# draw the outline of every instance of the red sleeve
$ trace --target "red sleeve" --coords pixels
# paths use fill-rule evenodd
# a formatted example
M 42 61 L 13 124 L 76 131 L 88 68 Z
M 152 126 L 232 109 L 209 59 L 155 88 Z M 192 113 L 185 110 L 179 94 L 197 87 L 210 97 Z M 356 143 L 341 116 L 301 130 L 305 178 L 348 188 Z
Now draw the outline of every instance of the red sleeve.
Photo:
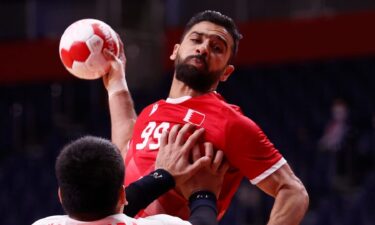
M 232 165 L 237 168 L 254 184 L 256 184 L 281 167 L 286 161 L 255 122 L 245 116 L 236 114 L 238 115 L 230 117 L 227 125 L 227 136 L 225 145 L 228 150 L 226 153 L 227 158 Z

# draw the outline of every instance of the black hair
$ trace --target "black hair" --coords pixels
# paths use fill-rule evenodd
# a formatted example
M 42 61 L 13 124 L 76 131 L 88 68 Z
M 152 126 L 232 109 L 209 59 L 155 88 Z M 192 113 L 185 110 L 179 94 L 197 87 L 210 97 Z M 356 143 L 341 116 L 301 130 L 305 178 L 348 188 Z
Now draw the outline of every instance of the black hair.
M 200 22 L 207 21 L 223 27 L 227 30 L 232 37 L 233 39 L 234 44 L 232 47 L 232 52 L 231 59 L 236 55 L 238 50 L 239 40 L 243 38 L 232 18 L 229 17 L 219 12 L 211 10 L 206 10 L 201 12 L 200 12 L 193 16 L 188 22 L 185 27 L 181 40 L 185 37 L 186 33 L 195 25 Z
M 78 219 L 87 221 L 100 219 L 115 213 L 120 191 L 123 184 L 125 171 L 123 159 L 117 147 L 109 141 L 105 139 L 91 136 L 85 136 L 74 141 L 66 145 L 62 150 L 57 158 L 55 167 L 57 180 L 61 191 L 62 203 L 64 209 L 68 215 Z

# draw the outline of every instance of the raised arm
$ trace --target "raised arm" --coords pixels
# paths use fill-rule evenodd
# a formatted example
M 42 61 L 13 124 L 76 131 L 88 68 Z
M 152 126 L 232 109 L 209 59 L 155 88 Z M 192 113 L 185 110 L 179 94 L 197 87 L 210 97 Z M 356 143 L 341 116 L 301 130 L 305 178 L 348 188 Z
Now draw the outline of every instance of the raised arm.
M 300 223 L 307 210 L 309 202 L 309 198 L 306 190 L 304 186 L 301 181 L 297 178 L 291 169 L 288 164 L 286 164 L 277 170 L 262 181 L 256 185 L 266 193 L 274 197 L 275 199 L 274 205 L 272 209 L 268 225 L 296 225 Z
M 137 117 L 135 112 L 132 98 L 125 78 L 125 74 L 126 60 L 122 43 L 120 39 L 120 53 L 118 58 L 109 51 L 103 50 L 106 57 L 111 60 L 111 68 L 108 74 L 103 77 L 103 81 L 108 93 L 109 108 L 110 112 L 111 124 L 111 137 L 112 141 L 120 150 L 123 157 L 125 157 L 127 151 L 128 143 L 132 135 L 133 131 L 134 124 Z

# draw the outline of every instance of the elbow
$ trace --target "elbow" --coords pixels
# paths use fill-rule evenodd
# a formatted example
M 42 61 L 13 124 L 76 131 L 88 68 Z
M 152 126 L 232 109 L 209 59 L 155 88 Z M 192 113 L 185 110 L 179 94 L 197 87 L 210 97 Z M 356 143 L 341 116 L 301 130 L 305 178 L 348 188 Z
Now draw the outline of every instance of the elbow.
M 305 187 L 301 181 L 296 177 L 294 175 L 294 179 L 292 181 L 285 185 L 284 186 L 285 193 L 289 193 L 288 196 L 289 194 L 288 199 L 289 197 L 291 201 L 293 199 L 294 204 L 302 211 L 306 212 L 308 208 L 310 199 L 307 191 Z
M 304 187 L 304 194 L 303 192 L 304 196 L 304 202 L 305 208 L 307 211 L 310 201 L 310 199 L 307 191 Z

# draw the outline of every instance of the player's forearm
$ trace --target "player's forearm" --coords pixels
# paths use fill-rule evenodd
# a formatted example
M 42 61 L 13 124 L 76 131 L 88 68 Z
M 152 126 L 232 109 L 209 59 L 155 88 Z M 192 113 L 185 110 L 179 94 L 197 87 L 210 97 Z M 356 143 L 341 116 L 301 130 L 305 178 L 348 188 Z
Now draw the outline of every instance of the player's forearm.
M 134 217 L 140 210 L 145 208 L 152 202 L 163 194 L 175 187 L 175 181 L 172 175 L 167 171 L 163 169 L 159 169 L 150 173 L 149 175 L 145 176 L 138 180 L 132 183 L 127 187 L 125 188 L 126 196 L 128 203 L 124 208 L 124 213 L 129 216 Z
M 300 223 L 307 210 L 309 202 L 309 198 L 305 188 L 302 184 L 299 184 L 291 186 L 287 186 L 280 189 L 275 198 L 275 202 L 273 207 L 268 225 L 296 225 Z
M 136 118 L 136 114 L 134 108 L 133 102 L 129 91 L 123 90 L 124 91 L 119 91 L 115 93 L 109 97 L 109 105 L 111 121 L 111 131 L 112 141 L 121 151 L 123 156 L 125 155 L 127 148 L 127 144 L 131 137 L 133 132 L 133 129 Z

